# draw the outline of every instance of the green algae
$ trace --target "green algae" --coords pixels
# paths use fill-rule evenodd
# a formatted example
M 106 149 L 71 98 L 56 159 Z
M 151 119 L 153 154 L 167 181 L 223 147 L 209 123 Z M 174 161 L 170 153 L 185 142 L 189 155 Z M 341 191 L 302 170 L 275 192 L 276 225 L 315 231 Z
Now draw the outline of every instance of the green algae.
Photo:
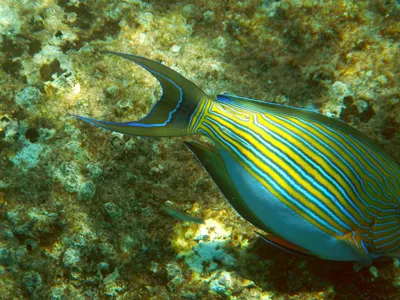
M 263 299 L 374 298 L 399 298 L 399 270 L 392 262 L 378 261 L 372 270 L 364 269 L 355 272 L 351 264 L 301 259 L 281 252 L 261 242 L 253 232 L 254 228 L 237 216 L 190 153 L 185 149 L 181 139 L 150 139 L 112 134 L 76 123 L 67 113 L 78 113 L 110 120 L 135 120 L 144 116 L 161 94 L 157 84 L 146 72 L 132 64 L 94 52 L 104 49 L 134 53 L 163 62 L 195 82 L 209 94 L 227 92 L 244 96 L 314 109 L 352 124 L 377 140 L 399 161 L 400 92 L 399 88 L 400 8 L 396 1 L 317 1 L 311 0 L 253 1 L 188 1 L 177 3 L 165 1 L 37 1 L 33 3 L 4 0 L 0 8 L 0 273 L 0 299 L 105 299 Z M 159 210 L 168 200 L 174 202 L 174 207 L 204 217 L 205 225 L 190 224 L 166 217 Z

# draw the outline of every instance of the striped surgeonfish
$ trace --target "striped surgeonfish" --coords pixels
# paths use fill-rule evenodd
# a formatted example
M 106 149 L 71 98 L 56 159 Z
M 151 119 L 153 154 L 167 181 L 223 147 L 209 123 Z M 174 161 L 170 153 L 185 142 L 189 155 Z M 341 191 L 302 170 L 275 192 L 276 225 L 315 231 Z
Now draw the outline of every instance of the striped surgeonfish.
M 193 152 L 227 199 L 240 215 L 257 227 L 265 232 L 264 238 L 276 245 L 329 260 L 370 262 L 375 258 L 383 256 L 397 256 L 400 251 L 400 169 L 396 162 L 372 140 L 359 131 L 342 122 L 308 110 L 224 94 L 212 97 L 207 95 L 196 85 L 168 67 L 146 58 L 123 53 L 107 52 L 134 62 L 150 72 L 162 86 L 163 94 L 147 116 L 138 121 L 120 123 L 103 121 L 80 116 L 75 117 L 102 128 L 130 135 L 161 137 L 201 134 L 209 138 L 210 143 L 196 141 L 184 143 Z

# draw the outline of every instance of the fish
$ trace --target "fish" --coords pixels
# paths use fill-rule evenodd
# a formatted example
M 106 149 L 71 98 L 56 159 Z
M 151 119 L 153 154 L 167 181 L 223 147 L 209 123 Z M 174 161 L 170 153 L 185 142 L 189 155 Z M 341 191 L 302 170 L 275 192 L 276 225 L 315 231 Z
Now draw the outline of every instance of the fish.
M 163 205 L 161 208 L 164 212 L 174 218 L 182 221 L 195 223 L 197 224 L 201 224 L 205 221 L 202 218 L 191 215 L 184 212 L 171 206 L 167 205 Z
M 397 257 L 400 251 L 400 169 L 398 164 L 373 140 L 360 131 L 341 121 L 310 110 L 227 94 L 208 95 L 194 83 L 165 65 L 145 57 L 119 52 L 103 52 L 134 62 L 152 74 L 162 86 L 162 95 L 146 117 L 136 121 L 121 122 L 105 121 L 78 115 L 73 116 L 94 126 L 128 135 L 155 137 L 193 136 L 193 140 L 184 143 L 197 158 L 232 207 L 245 219 L 264 232 L 263 238 L 286 249 L 327 260 L 340 261 L 354 261 L 368 264 L 382 256 Z M 210 142 L 195 138 L 202 135 Z

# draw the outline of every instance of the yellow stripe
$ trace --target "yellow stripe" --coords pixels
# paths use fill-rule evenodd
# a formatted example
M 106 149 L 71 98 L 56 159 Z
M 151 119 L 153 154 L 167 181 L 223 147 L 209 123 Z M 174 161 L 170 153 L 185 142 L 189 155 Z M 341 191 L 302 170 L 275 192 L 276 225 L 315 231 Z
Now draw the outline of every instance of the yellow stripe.
M 389 169 L 393 173 L 400 172 L 394 168 L 399 165 L 395 164 L 389 165 L 384 160 L 380 158 L 381 155 L 374 149 L 369 146 L 368 144 L 363 142 L 364 141 L 359 141 L 363 146 L 369 150 L 369 152 L 362 147 L 359 147 L 356 143 L 355 146 L 365 157 L 365 159 L 359 159 L 363 165 L 363 167 L 368 168 L 372 163 L 379 171 L 374 170 L 370 172 L 374 174 L 384 185 L 385 179 L 390 187 L 390 189 L 384 187 L 387 194 L 394 196 L 397 190 L 396 186 L 391 183 L 390 178 L 396 183 L 400 186 L 400 182 L 399 178 L 392 176 L 388 171 Z M 375 152 L 375 155 L 370 154 Z M 379 187 L 376 189 L 380 189 Z M 344 134 L 346 133 L 341 133 Z
M 374 170 L 371 166 L 371 162 L 367 163 L 364 158 L 359 155 L 359 154 L 352 151 L 353 146 L 352 146 L 333 130 L 334 131 L 329 131 L 324 127 L 321 124 L 315 123 L 313 124 L 317 127 L 322 131 L 331 136 L 340 143 L 354 155 L 355 157 L 367 171 L 375 176 L 377 180 L 384 181 L 384 178 Z M 363 174 L 364 179 L 370 179 L 369 175 L 367 175 L 365 171 L 358 166 L 358 164 L 352 164 L 358 174 Z M 369 180 L 373 185 L 377 191 L 382 190 L 380 186 L 378 185 L 376 180 Z M 344 153 L 348 162 L 351 162 L 353 159 L 349 157 L 346 151 L 336 149 L 339 153 Z M 365 186 L 368 190 L 371 195 L 380 196 L 375 191 L 366 184 Z
M 199 125 L 201 124 L 204 119 L 204 113 L 202 116 L 203 107 L 206 106 L 205 109 L 206 112 L 211 105 L 212 103 L 212 101 L 206 98 L 203 98 L 198 105 L 196 109 L 189 125 L 188 126 L 188 132 L 195 133 L 199 129 Z M 197 124 L 196 128 L 194 128 L 196 122 L 198 123 Z M 201 119 L 197 122 L 197 121 L 199 118 Z
M 333 141 L 327 141 L 325 137 L 321 133 L 303 123 L 299 120 L 295 119 L 291 119 L 291 121 L 304 128 L 328 144 L 346 161 L 355 169 L 355 173 L 359 175 L 364 184 L 364 189 L 361 183 L 352 173 L 349 168 L 342 163 L 338 164 L 336 163 L 341 169 L 346 168 L 350 173 L 353 179 L 351 180 L 356 187 L 359 193 L 368 204 L 374 201 L 374 205 L 383 208 L 387 208 L 390 206 L 385 206 L 381 203 L 373 200 L 370 196 L 371 195 L 373 195 L 377 198 L 382 196 L 381 194 L 377 194 L 367 183 L 369 182 L 374 185 L 377 190 L 382 190 L 374 179 L 369 176 L 356 164 L 352 163 L 354 160 L 348 155 L 346 151 L 339 149 L 338 148 Z M 348 145 L 337 133 L 333 134 L 332 132 L 328 131 L 319 124 L 314 123 L 312 124 L 317 126 L 327 134 L 328 134 L 340 142 Z M 355 155 L 357 160 L 362 162 L 363 158 L 358 155 Z M 341 162 L 336 158 L 331 159 L 335 162 Z M 368 195 L 364 190 L 366 189 L 370 195 Z M 384 190 L 390 193 L 387 189 Z M 329 151 L 325 152 L 328 153 Z
M 400 230 L 392 229 L 397 224 L 391 224 L 384 226 L 376 225 L 395 221 L 400 223 L 395 212 L 379 212 L 366 206 L 373 201 L 368 194 L 375 195 L 374 189 L 368 187 L 366 180 L 370 180 L 377 191 L 385 190 L 390 196 L 390 191 L 386 186 L 384 174 L 393 192 L 399 194 L 398 186 L 393 186 L 400 182 L 398 178 L 391 177 L 387 170 L 397 172 L 396 166 L 390 166 L 381 159 L 382 155 L 374 156 L 378 152 L 362 141 L 344 140 L 339 134 L 347 135 L 339 130 L 330 131 L 321 124 L 307 120 L 313 126 L 303 123 L 300 117 L 286 116 L 278 117 L 272 114 L 262 114 L 266 119 L 260 117 L 261 113 L 237 107 L 231 108 L 229 104 L 218 103 L 217 106 L 209 104 L 199 123 L 200 127 L 214 139 L 219 135 L 246 157 L 247 164 L 225 145 L 226 150 L 257 180 L 274 196 L 287 206 L 296 212 L 311 224 L 334 237 L 339 238 L 331 228 L 347 233 L 336 221 L 316 205 L 311 202 L 291 185 L 281 180 L 282 176 L 276 171 L 261 160 L 246 147 L 247 143 L 253 147 L 284 172 L 292 180 L 307 191 L 335 214 L 337 218 L 357 232 L 355 245 L 352 234 L 345 235 L 341 238 L 361 249 L 361 240 L 365 241 L 372 252 L 383 253 L 391 248 L 398 250 L 400 243 L 396 242 L 383 248 L 376 248 L 400 237 Z M 334 201 L 318 190 L 300 176 L 291 165 L 274 153 L 270 151 L 244 130 L 240 130 L 235 124 L 241 125 L 253 133 L 258 135 L 276 149 L 287 156 L 326 189 L 361 226 L 373 226 L 368 230 L 362 230 L 336 206 Z M 313 161 L 309 163 L 289 147 L 275 139 L 260 127 L 255 125 L 254 115 L 259 123 L 290 143 Z M 264 178 L 269 178 L 290 196 L 287 200 L 277 189 Z M 202 124 L 206 115 L 216 123 L 205 121 L 214 130 L 216 135 Z M 352 203 L 342 200 L 344 196 L 336 186 L 336 182 L 344 190 Z M 343 177 L 329 165 L 330 160 L 347 177 Z M 305 210 L 309 210 L 328 225 L 322 225 Z M 311 145 L 324 155 L 319 155 L 307 146 Z M 387 209 L 393 207 L 378 203 L 377 207 Z M 373 243 L 378 239 L 383 238 L 391 236 L 389 240 Z M 383 219 L 374 218 L 375 227 L 372 223 L 373 215 L 387 218 Z M 373 230 L 390 230 L 376 235 Z M 261 175 L 253 171 L 251 167 L 259 168 Z M 363 179 L 367 194 L 357 176 Z M 322 176 L 314 164 L 327 174 Z M 247 142 L 245 144 L 237 140 L 234 135 Z M 389 199 L 384 198 L 379 200 L 392 204 Z M 286 128 L 293 136 L 279 128 Z M 337 143 L 343 144 L 343 149 L 339 149 Z M 376 180 L 382 180 L 381 188 Z M 320 140 L 328 144 L 324 147 Z M 328 149 L 328 145 L 332 147 L 334 152 Z M 358 159 L 358 164 L 354 164 L 354 159 Z M 367 171 L 374 176 L 367 176 Z M 227 117 L 232 123 L 225 121 Z M 364 219 L 372 219 L 370 223 Z M 393 179 L 393 185 L 388 179 Z M 295 204 L 301 204 L 300 209 Z M 328 139 L 325 134 L 333 138 Z M 358 198 L 357 193 L 363 198 Z M 297 136 L 299 141 L 293 138 Z M 212 112 L 208 111 L 211 106 Z
M 261 177 L 256 174 L 249 168 L 247 164 L 243 164 L 241 163 L 244 169 L 263 185 L 268 191 L 283 203 L 294 211 L 295 211 L 305 219 L 313 225 L 325 232 L 327 232 L 327 228 L 324 226 L 319 225 L 319 223 L 315 222 L 315 220 L 311 218 L 308 214 L 301 211 L 295 206 L 284 198 L 271 186 Z M 201 128 L 208 133 L 210 137 L 215 138 L 213 139 L 217 140 L 219 139 L 215 136 L 214 136 L 213 132 L 208 130 L 207 127 Z M 240 159 L 235 153 L 231 153 L 232 156 L 235 157 L 235 160 L 240 161 Z M 223 134 L 219 129 L 214 127 L 213 129 L 221 134 Z M 327 233 L 333 236 L 337 235 L 333 232 L 329 232 Z M 228 148 L 227 151 L 231 152 Z M 229 139 L 229 137 L 226 138 Z
M 214 118 L 218 123 L 227 128 L 248 142 L 266 157 L 273 161 L 273 163 L 283 170 L 299 185 L 321 202 L 325 207 L 333 212 L 338 218 L 343 220 L 343 213 L 322 193 L 306 181 L 287 163 L 273 152 L 263 146 L 255 139 L 250 135 L 243 135 L 243 131 L 232 125 L 221 118 L 215 116 Z M 264 139 L 269 142 L 274 143 L 276 147 L 280 150 L 282 145 L 278 145 L 276 141 L 272 137 L 265 134 L 258 126 L 254 126 L 254 124 L 249 123 L 245 123 L 231 115 L 227 115 L 226 112 L 220 110 L 215 112 L 226 117 L 256 133 L 261 133 L 264 135 Z M 333 227 L 334 225 L 338 230 L 343 231 L 348 230 L 335 223 L 332 223 L 331 218 L 326 213 L 316 206 L 316 207 L 312 210 Z M 311 202 L 297 191 L 297 197 L 301 197 L 300 202 L 301 200 L 304 206 L 309 207 Z M 253 162 L 258 168 L 262 169 L 269 168 L 266 164 L 257 159 L 258 160 Z M 356 225 L 352 222 L 353 225 Z
M 340 201 L 344 196 L 336 187 L 321 174 L 319 172 L 313 165 L 305 160 L 300 156 L 282 143 L 280 143 L 275 139 L 271 137 L 268 138 L 264 132 L 257 128 L 257 132 L 260 132 L 264 139 L 288 156 L 294 161 L 316 181 L 321 183 L 326 190 L 335 197 L 336 201 Z M 317 165 L 329 176 L 334 180 L 331 173 L 332 169 L 328 166 L 324 165 L 319 157 L 315 155 L 310 155 L 310 151 L 309 148 L 300 143 L 290 135 L 275 126 L 273 122 L 269 123 L 260 118 L 258 122 L 288 142 L 311 159 Z M 346 202 L 341 202 L 344 209 L 345 209 L 361 224 L 364 222 L 354 208 Z M 342 218 L 346 218 L 348 225 L 354 228 L 356 224 L 344 215 L 340 214 Z
M 312 135 L 306 134 L 295 127 L 269 114 L 268 117 L 275 122 L 285 127 L 312 145 L 321 152 L 330 160 L 341 169 L 344 174 L 348 177 L 351 182 L 355 184 L 358 191 L 362 190 L 358 181 L 347 166 L 343 165 L 336 157 L 316 140 L 311 136 L 313 135 L 321 139 L 325 141 L 323 137 L 315 131 L 315 129 L 310 128 L 299 122 L 299 127 L 303 128 L 306 132 L 310 132 Z M 359 199 L 347 182 L 343 179 L 333 170 L 330 174 L 343 188 L 347 193 L 354 203 L 360 210 L 361 212 L 365 212 L 368 209 L 364 205 Z M 331 167 L 327 165 L 325 161 L 321 158 L 314 154 L 314 158 L 318 158 L 318 162 L 322 164 L 325 170 L 331 170 Z M 366 225 L 366 222 L 360 220 L 361 224 Z M 304 153 L 313 154 L 309 150 Z M 354 215 L 358 217 L 358 214 Z M 290 119 L 291 122 L 293 119 Z M 365 192 L 364 195 L 365 198 Z
M 280 179 L 280 175 L 264 164 L 261 164 L 256 157 L 239 143 L 224 133 L 218 127 L 214 126 L 212 127 L 217 133 L 225 138 L 229 143 L 237 148 L 250 161 L 255 165 L 259 166 L 260 170 L 284 189 L 292 197 L 298 200 L 316 214 L 320 216 L 327 214 L 321 212 L 320 209 L 310 202 L 290 186 L 285 183 L 282 186 L 282 180 Z M 289 207 L 298 213 L 309 222 L 321 230 L 333 236 L 337 235 L 328 228 L 318 223 L 303 211 L 298 209 L 295 205 L 292 205 L 290 201 L 288 201 L 272 187 L 261 177 L 252 171 L 248 165 L 243 163 L 239 157 L 238 157 L 228 149 L 227 149 L 245 169 L 248 172 L 254 177 L 276 197 Z M 338 224 L 332 221 L 331 217 L 327 219 L 322 217 L 320 217 L 333 227 L 338 228 Z M 213 137 L 213 133 L 204 126 L 202 129 L 209 133 Z M 212 115 L 208 115 L 209 118 L 214 119 L 216 118 Z M 224 125 L 220 121 L 219 124 Z M 249 140 L 249 138 L 245 138 L 245 140 Z M 214 136 L 214 138 L 218 138 Z

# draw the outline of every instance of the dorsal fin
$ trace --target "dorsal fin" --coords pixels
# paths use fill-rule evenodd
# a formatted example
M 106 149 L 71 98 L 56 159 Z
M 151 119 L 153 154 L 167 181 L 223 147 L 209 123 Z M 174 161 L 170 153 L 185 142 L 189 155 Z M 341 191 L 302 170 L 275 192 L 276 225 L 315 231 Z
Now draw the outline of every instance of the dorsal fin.
M 240 107 L 254 110 L 261 113 L 283 115 L 296 117 L 320 123 L 328 127 L 335 128 L 369 144 L 375 148 L 381 155 L 391 160 L 390 156 L 386 152 L 382 150 L 379 144 L 355 128 L 337 119 L 332 118 L 310 110 L 268 102 L 226 94 L 220 94 L 215 97 L 217 97 L 217 101 Z

